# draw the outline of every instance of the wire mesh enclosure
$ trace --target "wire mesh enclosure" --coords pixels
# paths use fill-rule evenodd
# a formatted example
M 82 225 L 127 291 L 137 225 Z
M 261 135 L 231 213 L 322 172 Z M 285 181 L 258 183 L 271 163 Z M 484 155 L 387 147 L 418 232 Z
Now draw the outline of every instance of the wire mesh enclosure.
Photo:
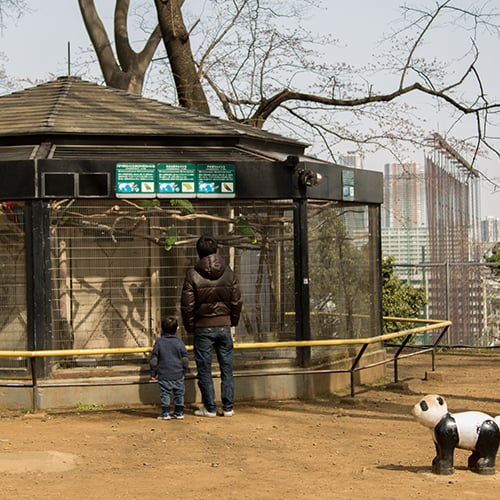
M 151 345 L 157 336 L 161 315 L 174 315 L 180 318 L 180 297 L 185 271 L 197 262 L 195 243 L 201 234 L 213 234 L 219 239 L 219 251 L 237 273 L 245 304 L 240 323 L 236 331 L 239 342 L 278 338 L 294 338 L 293 247 L 292 202 L 238 203 L 223 201 L 207 204 L 182 200 L 168 201 L 148 200 L 138 201 L 120 200 L 74 201 L 53 202 L 51 206 L 51 226 L 53 348 L 143 347 Z M 193 341 L 182 329 L 181 334 L 187 344 Z
M 27 324 L 26 288 L 26 251 L 24 227 L 24 210 L 23 203 L 3 202 L 1 206 L 0 217 L 0 256 L 2 264 L 0 266 L 0 288 L 1 292 L 0 311 L 0 350 L 26 350 L 28 345 Z M 25 368 L 27 359 L 20 358 L 0 358 L 0 369 Z
M 247 201 L 243 200 L 96 199 L 90 200 L 65 199 L 48 202 L 50 260 L 50 328 L 47 349 L 84 349 L 118 347 L 150 347 L 158 334 L 162 315 L 174 315 L 180 318 L 180 298 L 185 272 L 198 261 L 195 244 L 201 234 L 215 235 L 219 242 L 219 252 L 235 271 L 242 291 L 243 311 L 235 334 L 238 343 L 270 341 L 296 340 L 296 322 L 302 320 L 296 314 L 296 264 L 306 256 L 295 255 L 294 204 L 292 200 Z M 333 201 L 309 201 L 307 205 L 310 302 L 310 339 L 356 338 L 380 333 L 376 294 L 378 279 L 376 260 L 377 248 L 376 228 L 377 208 L 364 205 L 348 207 Z M 1 219 L 2 284 L 5 298 L 0 308 L 2 349 L 26 349 L 29 343 L 26 322 L 26 263 L 22 205 L 16 218 L 10 217 L 5 207 Z M 45 374 L 80 367 L 131 365 L 146 365 L 147 354 L 122 354 L 110 356 L 54 358 Z M 295 348 L 236 352 L 236 362 L 248 366 L 255 361 L 285 359 L 293 363 L 296 357 Z M 327 348 L 315 348 L 313 358 L 320 359 Z M 193 340 L 181 327 L 180 334 L 187 345 Z
M 370 215 L 368 206 L 350 207 L 333 202 L 316 203 L 309 202 L 309 261 L 311 296 L 311 335 L 313 339 L 329 339 L 336 338 L 345 339 L 365 337 L 378 333 L 378 311 L 375 305 L 373 291 L 377 288 L 378 276 L 376 269 L 376 240 L 372 237 L 374 228 L 370 223 Z

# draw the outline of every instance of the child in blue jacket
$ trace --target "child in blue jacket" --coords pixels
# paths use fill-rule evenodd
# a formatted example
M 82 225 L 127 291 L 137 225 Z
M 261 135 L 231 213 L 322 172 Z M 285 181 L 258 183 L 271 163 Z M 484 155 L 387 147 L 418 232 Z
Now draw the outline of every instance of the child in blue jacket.
M 183 342 L 176 334 L 178 327 L 178 320 L 174 317 L 166 317 L 161 319 L 161 327 L 162 335 L 155 341 L 150 358 L 151 380 L 158 381 L 160 389 L 160 396 L 162 412 L 157 418 L 163 420 L 169 420 L 173 418 L 182 420 L 184 417 L 184 399 L 185 391 L 184 376 L 188 368 L 188 354 L 185 346 Z M 171 395 L 173 395 L 174 405 L 174 411 L 170 414 L 170 409 Z

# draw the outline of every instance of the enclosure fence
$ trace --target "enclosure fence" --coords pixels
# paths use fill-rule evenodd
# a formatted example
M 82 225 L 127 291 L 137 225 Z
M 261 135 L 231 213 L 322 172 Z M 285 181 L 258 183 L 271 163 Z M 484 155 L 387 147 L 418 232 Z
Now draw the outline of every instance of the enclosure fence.
M 466 347 L 481 348 L 491 346 L 500 345 L 500 275 L 498 274 L 499 264 L 492 264 L 484 262 L 445 262 L 441 263 L 407 264 L 392 264 L 395 272 L 403 282 L 425 289 L 428 302 L 422 312 L 422 317 L 433 317 L 444 318 L 450 320 L 452 324 L 441 344 L 450 347 Z M 415 342 L 424 344 L 428 342 L 427 333 L 423 333 L 415 338 Z
M 378 210 L 376 206 L 348 206 L 332 201 L 308 201 L 304 212 L 308 221 L 304 244 L 309 254 L 309 273 L 307 277 L 309 318 L 304 316 L 305 307 L 297 311 L 296 288 L 304 283 L 297 276 L 297 263 L 303 254 L 296 255 L 297 207 L 292 200 L 263 200 L 105 199 L 56 199 L 39 208 L 38 220 L 29 202 L 3 203 L 0 213 L 0 281 L 4 299 L 0 304 L 0 350 L 62 350 L 116 348 L 136 348 L 140 350 L 99 358 L 99 365 L 110 369 L 144 363 L 140 349 L 152 345 L 158 335 L 161 316 L 172 315 L 180 318 L 180 298 L 185 274 L 198 260 L 195 244 L 201 234 L 215 235 L 219 241 L 219 252 L 235 271 L 239 281 L 244 307 L 235 333 L 239 343 L 253 342 L 361 338 L 368 332 L 372 335 L 380 334 L 379 283 L 376 235 Z M 68 377 L 68 370 L 74 369 L 74 373 L 97 366 L 95 357 L 46 357 L 43 376 Z M 297 352 L 290 348 L 273 351 L 271 360 L 266 350 L 235 352 L 235 362 L 243 364 L 262 361 L 292 363 Z M 26 369 L 24 357 L 1 360 L 0 376 L 12 370 L 21 372 Z M 319 348 L 313 351 L 313 362 L 322 364 L 325 353 Z M 193 336 L 181 327 L 179 334 L 186 344 L 192 344 Z M 297 324 L 310 326 L 308 333 L 298 332 Z M 38 224 L 33 232 L 33 218 Z M 34 245 L 37 236 L 41 241 Z

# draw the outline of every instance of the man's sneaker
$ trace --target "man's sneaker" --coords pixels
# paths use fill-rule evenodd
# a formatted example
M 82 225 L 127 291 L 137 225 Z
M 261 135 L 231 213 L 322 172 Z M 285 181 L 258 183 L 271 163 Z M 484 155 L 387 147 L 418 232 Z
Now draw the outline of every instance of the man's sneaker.
M 234 410 L 224 410 L 223 412 L 223 416 L 226 417 L 230 417 L 234 416 Z
M 166 414 L 162 414 L 158 416 L 157 419 L 162 420 L 169 420 L 173 418 L 168 414 L 164 415 Z
M 182 420 L 184 419 L 184 415 L 182 414 L 173 414 L 172 418 L 173 417 L 175 419 Z
M 200 409 L 199 410 L 195 410 L 194 414 L 195 416 L 206 417 L 216 417 L 216 412 L 212 412 L 208 411 L 204 406 Z

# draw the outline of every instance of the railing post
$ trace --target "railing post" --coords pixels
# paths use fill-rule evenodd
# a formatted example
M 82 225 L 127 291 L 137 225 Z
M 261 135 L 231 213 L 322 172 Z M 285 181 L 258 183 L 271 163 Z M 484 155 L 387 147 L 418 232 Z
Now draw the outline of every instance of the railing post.
M 433 344 L 432 349 L 432 357 L 431 355 L 432 361 L 431 360 L 432 365 L 432 371 L 435 371 L 435 350 L 441 340 L 448 330 L 450 325 L 446 325 L 448 326 L 445 326 L 440 334 Z
M 37 392 L 37 376 L 36 357 L 31 355 L 30 360 L 30 365 L 32 381 L 32 409 L 35 413 L 38 409 Z
M 355 388 L 355 379 L 354 377 L 357 366 L 361 358 L 368 346 L 366 342 L 361 348 L 353 362 L 349 371 L 350 371 L 351 393 L 351 397 L 354 397 L 355 393 L 354 386 Z
M 398 358 L 404 348 L 411 338 L 413 334 L 408 334 L 404 339 L 401 344 L 401 345 L 396 352 L 394 356 L 394 383 L 398 383 Z

